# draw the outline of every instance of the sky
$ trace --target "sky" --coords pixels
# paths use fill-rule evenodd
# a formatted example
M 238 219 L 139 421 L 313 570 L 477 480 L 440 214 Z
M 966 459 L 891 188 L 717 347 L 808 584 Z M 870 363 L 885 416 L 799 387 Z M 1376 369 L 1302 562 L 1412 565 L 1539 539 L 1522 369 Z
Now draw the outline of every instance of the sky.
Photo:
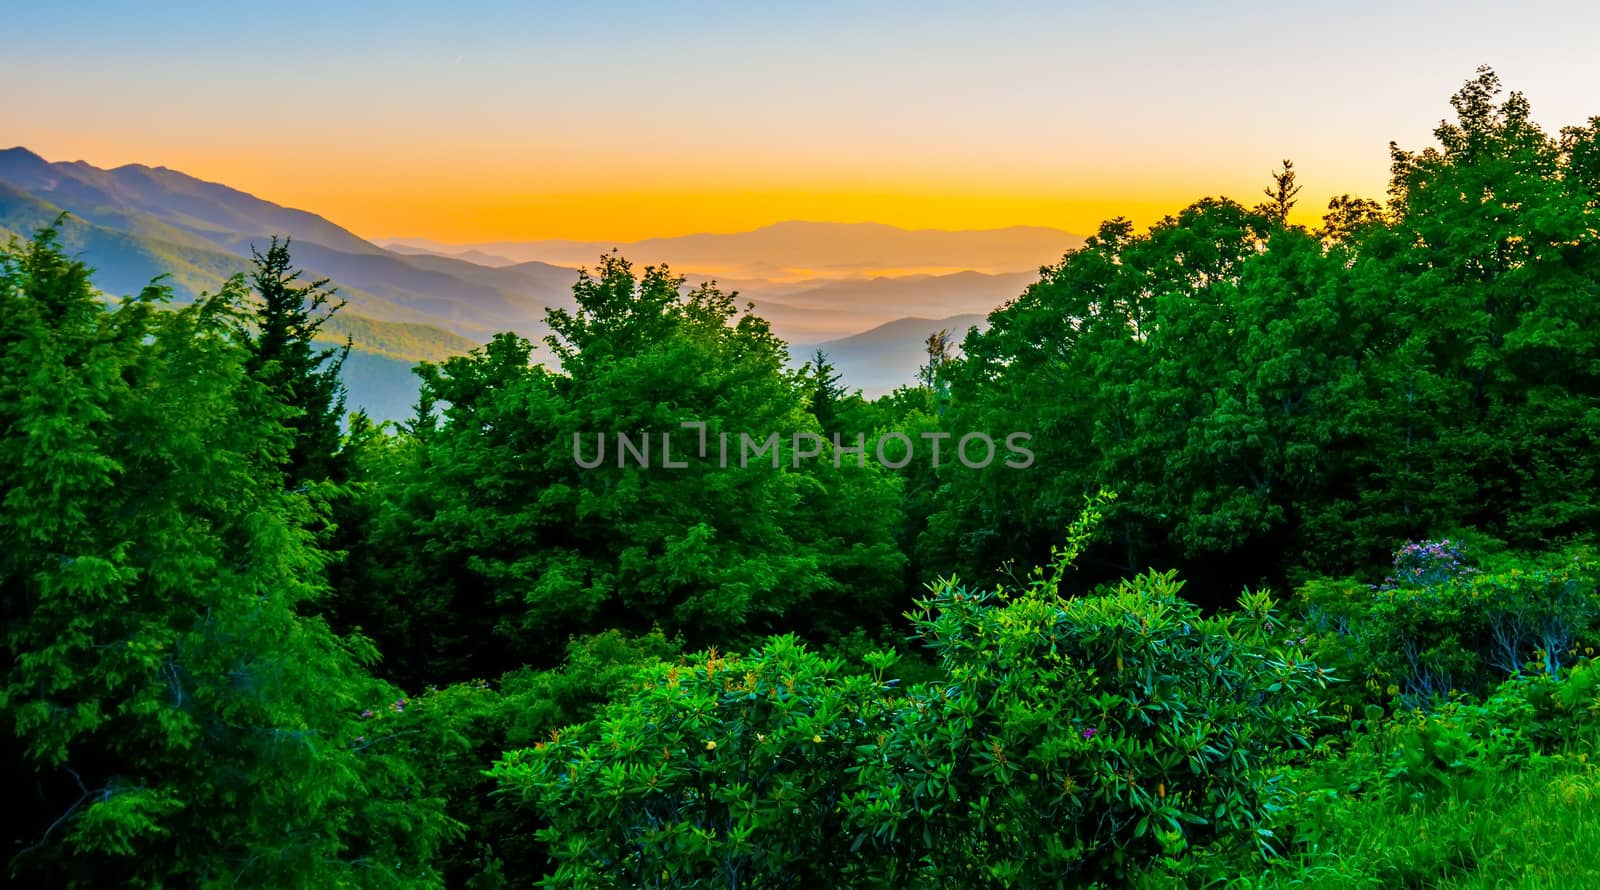
M 368 238 L 418 236 L 454 243 L 553 238 L 620 240 L 752 228 L 781 220 L 874 221 L 914 228 L 966 229 L 1039 224 L 1084 234 L 1118 214 L 1145 225 L 1203 195 L 1254 201 L 1281 158 L 1293 158 L 1303 186 L 1301 217 L 1311 221 L 1336 193 L 1384 196 L 1390 139 L 1411 148 L 1427 145 L 1452 93 L 1484 63 L 1532 101 L 1535 118 L 1552 130 L 1600 114 L 1600 3 L 1258 2 L 850 3 L 595 3 L 276 0 L 272 3 L 0 0 L 0 147 L 23 145 L 51 160 L 166 166 L 324 215 Z

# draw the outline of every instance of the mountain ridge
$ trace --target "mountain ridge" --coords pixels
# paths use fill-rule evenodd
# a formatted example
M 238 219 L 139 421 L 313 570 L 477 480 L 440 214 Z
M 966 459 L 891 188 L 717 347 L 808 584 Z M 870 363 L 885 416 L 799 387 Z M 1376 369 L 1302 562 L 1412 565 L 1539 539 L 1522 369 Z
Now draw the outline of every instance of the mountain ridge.
M 251 251 L 276 233 L 292 239 L 294 260 L 312 277 L 329 278 L 348 302 L 328 333 L 349 335 L 356 340 L 352 405 L 361 404 L 358 388 L 385 402 L 380 416 L 401 417 L 415 388 L 408 364 L 458 354 L 507 329 L 539 342 L 547 308 L 572 308 L 571 287 L 577 274 L 615 246 L 639 267 L 664 261 L 694 284 L 713 278 L 754 305 L 779 335 L 802 351 L 829 345 L 858 373 L 850 385 L 877 390 L 885 381 L 909 382 L 926 333 L 919 328 L 986 313 L 1017 294 L 1038 272 L 1081 239 L 1050 227 L 1018 226 L 974 230 L 910 229 L 885 223 L 784 220 L 747 231 L 616 242 L 557 241 L 573 256 L 571 265 L 465 245 L 450 246 L 420 238 L 374 243 L 316 213 L 284 206 L 171 168 L 134 163 L 104 170 L 81 160 L 52 162 L 19 145 L 0 151 L 0 232 L 25 236 L 67 214 L 60 228 L 63 245 L 96 269 L 95 285 L 108 293 L 135 293 L 160 275 L 180 302 L 217 289 L 229 277 L 249 269 Z M 983 271 L 984 263 L 999 263 L 1001 271 Z

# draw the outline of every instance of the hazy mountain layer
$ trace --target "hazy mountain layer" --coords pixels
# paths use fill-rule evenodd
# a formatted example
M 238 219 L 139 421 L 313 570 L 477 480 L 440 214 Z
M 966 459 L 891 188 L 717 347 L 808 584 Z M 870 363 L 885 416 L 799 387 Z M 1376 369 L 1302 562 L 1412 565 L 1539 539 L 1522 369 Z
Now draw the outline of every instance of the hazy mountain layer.
M 636 263 L 666 263 L 681 272 L 781 281 L 822 278 L 867 278 L 886 275 L 937 274 L 972 271 L 994 274 L 1031 270 L 1059 261 L 1064 252 L 1083 243 L 1082 237 L 1043 226 L 966 231 L 911 230 L 875 223 L 840 223 L 789 221 L 737 233 L 701 234 L 618 243 L 614 242 L 554 240 L 447 245 L 421 238 L 387 239 L 379 243 L 445 254 L 470 252 L 511 261 L 535 260 L 564 265 L 592 264 L 596 256 L 615 248 Z
M 988 328 L 987 316 L 982 314 L 964 314 L 943 318 L 901 318 L 852 336 L 812 344 L 795 344 L 790 347 L 791 363 L 796 366 L 811 359 L 818 350 L 825 352 L 829 361 L 842 376 L 844 384 L 851 390 L 860 389 L 869 399 L 884 395 L 899 387 L 914 384 L 918 370 L 927 361 L 926 342 L 931 335 L 942 330 L 948 331 L 953 341 L 959 344 L 971 327 Z

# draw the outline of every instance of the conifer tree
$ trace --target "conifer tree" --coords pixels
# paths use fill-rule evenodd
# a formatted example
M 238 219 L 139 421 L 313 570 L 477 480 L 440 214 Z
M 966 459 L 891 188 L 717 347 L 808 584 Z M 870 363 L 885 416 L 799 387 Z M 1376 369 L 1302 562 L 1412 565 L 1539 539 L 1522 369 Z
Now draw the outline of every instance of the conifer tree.
M 825 439 L 830 439 L 834 433 L 843 433 L 838 427 L 840 402 L 846 396 L 846 388 L 841 384 L 842 377 L 828 360 L 828 353 L 818 348 L 807 366 L 811 382 L 810 402 L 812 414 L 816 419 Z
M 289 239 L 280 240 L 274 235 L 265 254 L 252 248 L 254 267 L 250 280 L 258 297 L 257 332 L 251 344 L 250 371 L 278 401 L 292 410 L 286 420 L 294 438 L 283 467 L 287 483 L 296 484 L 338 477 L 340 426 L 346 404 L 346 391 L 339 374 L 351 347 L 348 337 L 343 347 L 318 347 L 316 343 L 324 325 L 346 304 L 335 300 L 336 292 L 325 278 L 301 284 L 302 271 L 293 267 Z
M 169 311 L 159 287 L 107 307 L 92 290 L 88 268 L 64 255 L 48 229 L 31 244 L 0 250 L 0 653 L 6 667 L 0 687 L 0 737 L 7 757 L 8 875 L 31 886 L 231 886 L 236 887 L 437 886 L 431 860 L 451 826 L 389 734 L 376 734 L 359 715 L 403 696 L 367 676 L 360 661 L 376 658 L 367 643 L 339 637 L 302 610 L 323 594 L 325 558 L 305 530 L 309 504 L 270 470 L 290 453 L 280 405 L 249 372 L 245 280 L 236 277 L 218 294 Z

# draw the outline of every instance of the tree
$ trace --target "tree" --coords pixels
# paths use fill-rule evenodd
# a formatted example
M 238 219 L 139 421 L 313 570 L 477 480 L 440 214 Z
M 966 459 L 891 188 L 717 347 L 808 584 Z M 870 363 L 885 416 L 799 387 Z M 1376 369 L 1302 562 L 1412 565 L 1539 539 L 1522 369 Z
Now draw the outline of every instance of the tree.
M 1366 226 L 1383 223 L 1384 219 L 1384 207 L 1376 201 L 1344 194 L 1330 199 L 1323 224 L 1317 233 L 1322 240 L 1333 242 L 1348 242 Z
M 940 374 L 942 370 L 952 359 L 952 343 L 947 328 L 931 333 L 926 342 L 927 363 L 919 368 L 918 380 L 924 387 L 936 391 L 940 389 L 941 379 Z
M 1291 159 L 1284 159 L 1280 170 L 1272 174 L 1273 185 L 1263 189 L 1268 201 L 1258 207 L 1258 211 L 1281 224 L 1286 224 L 1288 215 L 1295 204 L 1302 187 L 1296 183 L 1296 176 Z
M 709 285 L 684 293 L 682 279 L 657 266 L 638 272 L 614 254 L 574 284 L 575 308 L 550 311 L 548 347 L 561 363 L 559 372 L 535 363 L 533 343 L 505 333 L 470 355 L 423 369 L 424 398 L 446 407 L 404 446 L 398 484 L 388 489 L 376 547 L 395 555 L 366 588 L 394 591 L 391 612 L 408 611 L 415 634 L 384 647 L 394 662 L 423 661 L 437 680 L 460 679 L 557 659 L 567 637 L 615 627 L 640 634 L 657 625 L 695 645 L 728 645 L 767 630 L 795 629 L 822 640 L 893 615 L 890 597 L 901 589 L 903 562 L 892 541 L 899 514 L 897 484 L 876 466 L 834 460 L 807 408 L 810 383 L 785 367 L 786 351 L 762 319 L 737 309 L 732 296 Z M 796 458 L 796 435 L 810 439 L 812 457 Z
M 843 433 L 839 426 L 840 402 L 848 392 L 841 383 L 842 377 L 828 361 L 827 353 L 819 348 L 804 370 L 810 379 L 810 408 L 825 438 L 830 439 L 834 433 Z
M 1594 223 L 1599 165 L 1594 126 L 1569 128 L 1554 140 L 1532 123 L 1527 99 L 1515 93 L 1501 100 L 1499 78 L 1485 68 L 1451 99 L 1456 115 L 1435 129 L 1438 146 L 1411 153 L 1394 146 L 1389 206 L 1347 196 L 1334 199 L 1316 238 L 1282 223 L 1299 189 L 1288 161 L 1256 213 L 1226 201 L 1202 201 L 1138 234 L 1124 221 L 1111 221 L 962 345 L 967 357 L 944 368 L 951 387 L 948 429 L 1031 429 L 1038 461 L 1026 474 L 948 472 L 917 548 L 919 564 L 957 566 L 968 577 L 985 577 L 985 566 L 1036 554 L 1072 499 L 1100 485 L 1128 494 L 1106 522 L 1116 546 L 1091 554 L 1084 567 L 1182 566 L 1191 577 L 1255 584 L 1262 577 L 1231 574 L 1247 566 L 1278 582 L 1296 568 L 1343 575 L 1384 557 L 1395 541 L 1472 526 L 1527 547 L 1592 529 L 1600 422 L 1600 341 L 1582 332 L 1600 329 L 1600 248 Z
M 303 273 L 292 265 L 289 238 L 281 241 L 274 235 L 265 254 L 251 248 L 254 266 L 251 278 L 259 302 L 256 317 L 257 332 L 251 343 L 250 372 L 264 383 L 278 401 L 291 409 L 286 421 L 293 434 L 292 444 L 282 469 L 291 485 L 338 476 L 337 459 L 346 395 L 339 373 L 352 345 L 348 338 L 341 348 L 315 346 L 324 325 L 345 305 L 345 301 L 333 302 L 336 292 L 325 278 L 298 285 Z
M 321 620 L 301 615 L 325 590 L 323 555 L 305 530 L 312 513 L 305 497 L 286 491 L 274 468 L 290 451 L 281 405 L 251 376 L 243 279 L 182 308 L 163 308 L 170 294 L 155 286 L 107 307 L 92 290 L 87 267 L 64 256 L 48 228 L 30 244 L 0 252 L 0 582 L 5 672 L 0 691 L 0 718 L 6 725 L 13 878 L 41 886 L 437 886 L 430 859 L 453 828 L 409 762 L 386 739 L 363 734 L 358 712 L 403 697 L 361 669 L 376 654 L 361 640 L 336 637 Z
M 1435 496 L 1422 502 L 1423 526 L 1469 525 L 1507 534 L 1514 544 L 1531 545 L 1593 527 L 1597 508 L 1588 496 L 1600 474 L 1593 456 L 1600 438 L 1600 344 L 1589 332 L 1600 328 L 1600 242 L 1594 222 L 1595 192 L 1580 138 L 1553 139 L 1533 123 L 1528 99 L 1514 91 L 1501 100 L 1502 84 L 1492 69 L 1482 68 L 1451 100 L 1456 119 L 1441 121 L 1434 134 L 1439 146 L 1412 153 L 1392 145 L 1391 229 L 1369 232 L 1356 270 L 1364 298 L 1390 306 L 1388 336 L 1408 362 L 1380 370 L 1394 381 L 1388 397 L 1397 402 L 1405 391 L 1426 394 L 1420 422 L 1407 427 L 1427 431 L 1412 448 L 1408 466 L 1422 478 L 1417 488 Z M 1422 537 L 1434 528 L 1419 527 L 1409 536 Z
M 1024 430 L 1032 434 L 1037 461 L 1024 472 L 996 465 L 978 473 L 951 466 L 944 474 L 945 491 L 919 547 L 919 563 L 951 566 L 968 579 L 994 577 L 995 566 L 1037 557 L 1053 529 L 1068 521 L 1084 493 L 1106 487 L 1130 493 L 1106 518 L 1111 545 L 1086 557 L 1082 569 L 1110 575 L 1207 555 L 1261 532 L 1263 506 L 1247 469 L 1231 456 L 1220 469 L 1226 488 L 1190 491 L 1183 471 L 1213 473 L 1218 461 L 1203 439 L 1208 426 L 1194 422 L 1213 409 L 1215 396 L 1233 385 L 1235 340 L 1247 332 L 1231 302 L 1240 276 L 1260 254 L 1259 243 L 1270 234 L 1271 220 L 1230 201 L 1206 198 L 1140 234 L 1125 220 L 1111 220 L 1019 298 L 991 315 L 989 330 L 968 336 L 965 359 L 946 366 L 951 388 L 950 429 Z

